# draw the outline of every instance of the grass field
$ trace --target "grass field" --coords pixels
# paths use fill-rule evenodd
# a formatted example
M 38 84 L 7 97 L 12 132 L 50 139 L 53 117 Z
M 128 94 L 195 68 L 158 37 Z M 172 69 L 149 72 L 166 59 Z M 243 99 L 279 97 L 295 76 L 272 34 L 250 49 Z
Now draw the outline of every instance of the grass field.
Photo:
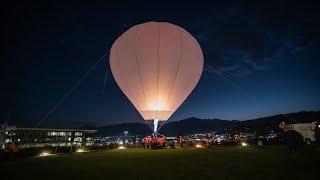
M 289 152 L 286 146 L 270 146 L 258 147 L 254 146 L 246 147 L 233 146 L 227 147 L 218 147 L 211 149 L 187 149 L 145 150 L 139 149 L 117 150 L 101 151 L 84 153 L 62 154 L 44 157 L 36 157 L 21 159 L 11 162 L 4 162 L 0 163 L 1 178 L 6 177 L 10 179 L 77 179 L 150 179 L 220 179 L 305 179 L 318 179 L 320 163 L 320 146 L 305 146 L 295 152 Z

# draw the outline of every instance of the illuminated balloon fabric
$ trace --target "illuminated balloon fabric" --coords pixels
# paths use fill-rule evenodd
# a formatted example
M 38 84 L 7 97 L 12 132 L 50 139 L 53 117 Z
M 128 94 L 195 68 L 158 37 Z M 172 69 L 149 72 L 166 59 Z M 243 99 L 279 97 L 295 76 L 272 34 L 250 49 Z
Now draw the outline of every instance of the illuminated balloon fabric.
M 165 22 L 150 22 L 141 24 L 132 27 L 119 37 L 114 43 L 110 52 L 110 64 L 112 73 L 118 85 L 142 116 L 146 120 L 156 119 L 162 121 L 167 120 L 184 101 L 194 88 L 199 80 L 203 69 L 203 55 L 200 46 L 194 37 L 181 27 Z

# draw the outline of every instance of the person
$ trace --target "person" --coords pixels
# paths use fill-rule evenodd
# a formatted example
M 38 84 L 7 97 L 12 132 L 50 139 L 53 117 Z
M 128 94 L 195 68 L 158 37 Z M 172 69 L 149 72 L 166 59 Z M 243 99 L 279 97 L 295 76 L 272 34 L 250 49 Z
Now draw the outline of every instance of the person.
M 159 136 L 159 145 L 162 146 L 163 144 L 163 137 L 161 136 Z
M 181 135 L 179 140 L 180 144 L 180 147 L 183 148 L 184 142 L 183 137 Z
M 144 139 L 144 148 L 147 149 L 149 148 L 150 141 L 150 137 L 148 136 L 147 135 Z
M 146 148 L 150 149 L 151 147 L 151 140 L 152 142 L 151 136 L 148 136 L 148 147 Z
M 144 139 L 144 148 L 147 149 L 148 143 L 148 137 L 147 135 Z
M 165 145 L 165 136 L 160 136 L 159 141 L 161 146 L 164 147 Z
M 146 149 L 147 143 L 147 136 L 143 138 L 143 148 Z
M 158 145 L 159 144 L 159 140 L 157 135 L 155 135 L 153 139 L 153 141 L 154 145 Z
M 284 140 L 284 141 L 287 145 L 290 151 L 294 151 L 298 149 L 298 148 L 302 146 L 303 142 L 303 136 L 299 133 L 295 131 L 291 130 L 290 130 L 286 132 L 285 131 L 284 138 L 283 136 Z

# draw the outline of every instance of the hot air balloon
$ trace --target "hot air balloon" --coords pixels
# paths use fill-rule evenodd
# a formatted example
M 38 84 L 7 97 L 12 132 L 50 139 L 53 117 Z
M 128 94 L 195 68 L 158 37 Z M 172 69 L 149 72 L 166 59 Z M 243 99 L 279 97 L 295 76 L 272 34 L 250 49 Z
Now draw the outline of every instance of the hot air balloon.
M 114 43 L 110 51 L 110 64 L 112 73 L 119 87 L 132 103 L 146 121 L 153 121 L 154 131 L 156 133 L 158 124 L 166 122 L 170 117 L 184 101 L 192 91 L 198 82 L 200 78 L 203 68 L 203 56 L 201 48 L 196 39 L 184 29 L 176 25 L 165 22 L 146 22 L 148 23 L 139 24 L 132 27 L 120 36 Z

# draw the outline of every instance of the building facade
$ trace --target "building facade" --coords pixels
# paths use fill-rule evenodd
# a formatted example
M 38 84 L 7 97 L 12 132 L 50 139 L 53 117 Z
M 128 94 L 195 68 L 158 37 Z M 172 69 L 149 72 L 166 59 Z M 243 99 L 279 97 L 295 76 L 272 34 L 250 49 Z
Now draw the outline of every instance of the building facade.
M 73 145 L 80 146 L 88 146 L 93 145 L 94 136 L 97 130 L 70 129 L 58 129 L 36 128 L 18 128 L 14 126 L 8 126 L 2 125 L 0 132 L 0 139 L 2 145 L 9 144 L 14 144 L 19 145 L 19 148 L 37 147 L 48 146 L 69 146 Z

